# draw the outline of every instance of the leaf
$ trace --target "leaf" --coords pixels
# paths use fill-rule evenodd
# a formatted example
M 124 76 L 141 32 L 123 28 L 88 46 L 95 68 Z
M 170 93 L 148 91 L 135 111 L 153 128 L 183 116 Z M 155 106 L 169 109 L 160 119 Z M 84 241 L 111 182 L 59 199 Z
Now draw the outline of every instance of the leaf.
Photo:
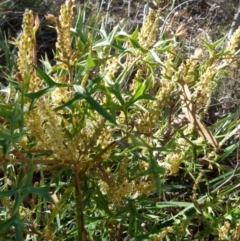
M 79 94 L 77 94 L 71 99 L 64 104 L 55 108 L 54 110 L 60 110 L 66 108 L 70 109 L 71 110 L 73 105 L 75 102 L 84 98 L 84 95 L 77 93 Z
M 122 106 L 124 106 L 125 103 L 123 97 L 122 97 L 119 83 L 116 82 L 115 84 L 110 87 L 109 88 L 109 92 L 110 92 L 115 95 L 117 99 L 121 105 Z
M 123 53 L 125 50 L 126 49 L 122 47 L 122 45 L 114 43 L 110 44 L 110 46 L 111 47 L 119 51 L 119 53 Z
M 52 89 L 53 88 L 47 87 L 46 88 L 39 90 L 40 91 L 25 94 L 25 96 L 29 98 L 35 100 L 33 99 L 37 99 L 48 92 L 51 88 Z
M 139 31 L 138 30 L 138 26 L 130 37 L 129 40 L 130 40 L 133 47 L 134 48 L 140 49 L 143 53 L 148 53 L 148 50 L 146 50 L 142 47 L 141 46 L 138 41 L 138 35 Z
M 139 81 L 138 86 L 136 91 L 130 100 L 129 100 L 127 104 L 128 108 L 130 106 L 137 101 L 141 99 L 153 100 L 157 99 L 156 98 L 149 94 L 145 94 L 146 90 L 148 89 L 148 85 L 149 85 L 148 81 L 145 81 L 147 82 L 141 83 Z
M 96 79 L 90 80 L 90 81 L 86 87 L 86 92 L 90 94 L 93 92 L 96 86 L 100 86 L 98 85 L 100 82 L 104 77 L 106 73 L 105 71 L 104 73 L 103 73 L 95 78 Z
M 141 50 L 143 53 L 148 53 L 148 50 L 147 50 L 142 47 L 141 46 L 138 42 L 139 41 L 134 40 L 130 38 L 131 43 L 133 47 L 133 48 Z
M 138 33 L 139 35 L 138 27 L 136 27 L 136 28 L 130 37 L 132 40 L 137 41 L 138 39 Z
M 18 133 L 12 134 L 11 131 L 12 130 L 4 129 L 0 127 L 0 139 L 3 139 L 5 141 L 15 142 L 22 138 L 22 133 Z
M 40 78 L 45 82 L 51 87 L 55 86 L 56 84 L 50 77 L 49 75 L 48 75 L 37 66 L 33 65 L 34 68 L 37 72 Z
M 29 190 L 31 193 L 36 195 L 39 196 L 43 197 L 45 200 L 51 203 L 54 203 L 54 201 L 52 197 L 49 192 L 49 185 L 48 185 L 44 187 L 30 187 Z
M 90 69 L 91 69 L 96 65 L 91 55 L 91 53 L 88 54 L 87 63 L 87 68 Z
M 151 49 L 150 51 L 149 51 L 151 55 L 154 60 L 155 61 L 163 66 L 164 66 L 163 62 L 161 60 L 155 52 L 155 51 Z
M 237 148 L 239 144 L 237 143 L 232 145 L 231 145 L 227 147 L 226 148 L 224 151 L 224 152 L 221 156 L 217 158 L 216 162 L 218 163 L 224 160 L 226 160 L 226 158 L 232 154 L 233 154 L 233 153 Z
M 10 119 L 12 118 L 14 105 L 12 104 L 0 104 L 0 116 L 4 117 L 5 118 Z
M 158 164 L 155 158 L 151 155 L 150 156 L 150 162 L 147 170 L 136 175 L 136 177 L 151 175 L 153 175 L 153 177 L 155 181 L 157 192 L 159 194 L 161 194 L 162 190 L 162 186 L 159 174 L 164 174 L 165 172 L 164 168 L 158 165 Z
M 187 85 L 181 80 L 179 80 L 180 91 L 180 98 L 183 112 L 189 121 L 203 138 L 209 142 L 214 148 L 218 149 L 218 143 L 217 141 L 208 128 L 197 118 L 196 113 L 196 106 L 195 108 L 193 101 L 192 103 L 191 95 L 190 91 Z
M 217 41 L 213 43 L 205 41 L 204 42 L 205 46 L 207 47 L 210 52 L 212 52 L 217 48 L 222 45 L 225 39 L 226 39 L 226 35 L 225 37 L 218 39 Z
M 77 36 L 81 38 L 80 39 L 84 46 L 87 42 L 86 32 L 85 34 L 84 30 L 84 24 L 85 20 L 84 15 L 85 17 L 85 12 L 86 6 L 84 6 L 83 9 L 79 8 L 78 9 L 80 12 L 77 13 L 77 17 L 76 24 L 74 29 L 71 29 L 71 31 L 77 35 Z
M 87 92 L 84 88 L 79 85 L 74 85 L 75 90 L 79 93 L 79 95 L 83 97 L 93 108 L 96 111 L 100 114 L 105 118 L 111 122 L 111 123 L 116 124 L 116 122 L 114 118 L 101 106 L 98 102 L 94 100 L 90 94 L 88 93 Z
M 9 197 L 15 195 L 18 190 L 19 189 L 14 188 L 16 189 L 12 189 L 7 191 L 1 191 L 0 194 L 0 198 Z
M 15 233 L 16 240 L 21 241 L 25 240 L 23 238 L 23 231 L 25 228 L 25 226 L 22 220 L 21 221 L 18 214 L 14 221 Z
M 62 208 L 68 200 L 74 191 L 74 186 L 70 186 L 66 188 L 60 200 L 56 205 L 51 214 L 48 220 L 46 225 L 49 226 L 50 226 L 55 218 L 62 209 Z
M 12 226 L 14 225 L 14 221 L 16 220 L 17 214 L 13 214 L 15 215 L 11 215 L 13 216 L 7 220 L 0 223 L 0 233 L 3 233 L 4 232 Z
M 174 207 L 188 207 L 193 203 L 189 202 L 175 202 L 172 201 L 168 202 L 157 202 L 156 205 L 157 208 L 161 208 Z
M 116 125 L 116 121 L 102 106 L 89 95 L 90 96 L 86 96 L 84 97 L 86 100 L 93 108 L 95 110 L 101 115 L 105 118 L 112 123 Z

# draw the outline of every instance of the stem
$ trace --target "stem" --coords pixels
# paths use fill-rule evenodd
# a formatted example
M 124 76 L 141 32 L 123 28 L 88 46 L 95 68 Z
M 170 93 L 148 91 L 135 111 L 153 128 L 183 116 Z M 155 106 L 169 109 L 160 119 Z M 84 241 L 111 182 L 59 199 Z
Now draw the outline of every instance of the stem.
M 78 241 L 86 241 L 86 236 L 84 224 L 83 206 L 82 201 L 82 197 L 80 185 L 79 172 L 78 164 L 76 164 L 74 165 L 75 187 L 75 194 L 76 204 L 77 218 L 78 236 Z

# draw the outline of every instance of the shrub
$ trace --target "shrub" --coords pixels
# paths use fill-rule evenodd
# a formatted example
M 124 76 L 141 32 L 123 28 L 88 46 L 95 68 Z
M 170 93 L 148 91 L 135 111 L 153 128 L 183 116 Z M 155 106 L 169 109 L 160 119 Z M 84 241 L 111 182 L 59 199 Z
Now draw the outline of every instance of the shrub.
M 228 46 L 224 48 L 224 39 L 220 39 L 213 43 L 206 41 L 189 56 L 184 55 L 181 47 L 186 34 L 184 26 L 179 27 L 176 32 L 160 34 L 159 25 L 160 11 L 150 11 L 140 30 L 136 28 L 131 34 L 127 33 L 122 26 L 117 25 L 108 33 L 102 20 L 101 28 L 93 28 L 85 24 L 85 8 L 78 8 L 71 0 L 62 5 L 59 18 L 50 14 L 45 17 L 56 29 L 57 39 L 53 62 L 46 57 L 39 62 L 37 58 L 36 33 L 40 25 L 38 17 L 30 10 L 25 10 L 20 40 L 11 41 L 18 47 L 16 64 L 18 70 L 14 77 L 7 75 L 9 85 L 1 90 L 0 129 L 1 160 L 3 176 L 1 188 L 1 218 L 0 231 L 3 237 L 30 240 L 182 240 L 209 238 L 223 240 L 239 240 L 239 199 L 235 193 L 238 187 L 235 177 L 240 171 L 237 163 L 233 170 L 223 162 L 239 147 L 237 143 L 225 146 L 226 141 L 238 132 L 237 110 L 208 127 L 204 122 L 207 116 L 212 94 L 222 77 L 231 73 L 232 64 L 236 59 L 235 53 L 239 39 L 239 30 L 235 32 Z

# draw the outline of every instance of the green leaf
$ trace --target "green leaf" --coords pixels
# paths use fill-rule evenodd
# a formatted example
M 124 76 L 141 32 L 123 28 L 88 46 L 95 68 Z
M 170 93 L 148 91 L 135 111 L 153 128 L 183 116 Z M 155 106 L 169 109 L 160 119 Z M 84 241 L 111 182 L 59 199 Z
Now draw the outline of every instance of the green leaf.
M 2 233 L 6 231 L 8 229 L 14 225 L 14 221 L 16 220 L 17 216 L 17 214 L 13 214 L 15 215 L 11 215 L 13 216 L 7 220 L 0 223 L 0 233 Z
M 85 26 L 84 24 L 85 20 L 85 14 L 86 6 L 84 6 L 83 9 L 79 8 L 78 7 L 77 19 L 76 24 L 74 29 L 71 29 L 71 31 L 79 37 L 80 37 L 80 39 L 83 45 L 86 45 L 88 38 L 87 40 L 87 35 L 85 31 L 84 32 Z
M 140 49 L 143 53 L 148 53 L 148 50 L 146 50 L 140 46 L 140 45 L 138 41 L 138 34 L 139 32 L 137 27 L 131 36 L 130 36 L 129 40 L 130 40 L 133 47 L 134 48 Z
M 50 194 L 49 193 L 49 185 L 48 185 L 44 187 L 30 187 L 29 190 L 31 193 L 36 195 L 39 196 L 43 197 L 45 200 L 51 203 L 55 203 L 54 202 Z
M 157 192 L 159 195 L 162 191 L 162 186 L 159 174 L 164 174 L 165 172 L 164 168 L 158 165 L 157 161 L 156 160 L 151 153 L 150 158 L 150 160 L 148 168 L 146 171 L 139 173 L 136 177 L 144 176 L 153 175 L 155 182 L 157 190 Z
M 27 164 L 22 164 L 22 165 L 19 169 L 18 177 L 17 178 L 17 182 L 18 186 L 17 187 L 19 191 L 22 189 L 31 187 L 32 183 L 33 172 L 33 168 L 34 170 L 33 163 L 31 162 L 26 165 Z
M 20 83 L 16 81 L 14 81 L 9 79 L 8 81 L 15 89 L 20 91 L 22 94 L 23 87 L 24 86 Z
M 108 91 L 115 95 L 119 102 L 120 102 L 121 106 L 124 106 L 125 103 L 123 98 L 121 94 L 122 93 L 120 89 L 120 86 L 118 82 L 116 82 L 116 83 L 108 88 L 110 90 Z
M 90 96 L 86 96 L 84 97 L 85 99 L 93 108 L 95 110 L 105 118 L 112 123 L 116 125 L 116 121 L 102 106 L 89 95 Z
M 173 39 L 167 39 L 165 40 L 161 39 L 156 43 L 154 44 L 153 48 L 155 51 L 162 52 L 170 51 L 170 49 L 172 45 L 173 43 L 174 45 L 174 43 Z
M 1 191 L 0 194 L 0 198 L 9 197 L 15 195 L 18 190 L 19 189 L 13 188 L 15 189 L 11 189 L 7 191 Z
M 220 161 L 226 160 L 226 158 L 232 154 L 233 154 L 233 153 L 237 148 L 239 145 L 238 143 L 231 145 L 225 148 L 224 153 L 218 157 L 216 161 L 218 162 L 216 163 L 222 162 Z
M 45 82 L 51 87 L 55 86 L 56 84 L 50 77 L 49 75 L 48 75 L 37 66 L 33 65 L 34 68 L 37 72 L 40 78 Z
M 94 91 L 96 87 L 104 77 L 106 73 L 105 71 L 104 73 L 103 73 L 95 78 L 96 79 L 91 80 L 86 87 L 86 91 L 89 95 L 90 94 Z
M 14 105 L 12 104 L 0 104 L 0 116 L 4 117 L 2 118 L 10 119 L 12 118 Z
M 34 105 L 35 101 L 45 94 L 49 92 L 49 91 L 53 89 L 52 87 L 46 87 L 46 88 L 39 90 L 40 91 L 25 94 L 25 96 L 31 99 L 32 100 L 30 105 L 29 109 L 32 109 Z
M 157 202 L 156 205 L 157 208 L 161 208 L 174 207 L 188 207 L 193 204 L 190 202 L 175 202 L 171 201 L 169 202 Z
M 25 230 L 25 225 L 24 225 L 23 221 L 20 220 L 19 216 L 18 214 L 15 220 L 14 219 L 15 234 L 16 240 L 22 241 L 24 240 L 23 237 L 23 230 Z
M 148 88 L 148 82 L 142 83 L 139 82 L 138 85 L 137 89 L 135 93 L 132 97 L 128 102 L 127 105 L 128 107 L 135 103 L 137 101 L 141 99 L 153 100 L 157 99 L 151 95 L 147 94 L 145 94 L 145 93 Z
M 214 51 L 216 48 L 220 47 L 220 44 L 221 46 L 226 38 L 226 36 L 224 37 L 219 39 L 215 42 L 213 43 L 205 41 L 204 42 L 206 46 L 210 51 Z
M 134 40 L 130 38 L 131 43 L 133 47 L 133 48 L 141 50 L 143 53 L 148 53 L 148 50 L 147 50 L 142 47 L 141 46 L 138 42 L 139 41 Z
M 92 108 L 100 114 L 105 118 L 111 122 L 111 123 L 116 124 L 116 122 L 114 118 L 101 106 L 98 102 L 93 99 L 89 93 L 87 93 L 85 89 L 79 85 L 74 85 L 75 90 L 79 93 L 79 95 L 83 97 L 92 107 Z
M 74 191 L 74 186 L 70 186 L 66 188 L 61 198 L 51 213 L 50 217 L 49 217 L 46 225 L 49 226 L 50 226 L 53 221 L 58 214 L 62 209 L 62 208 L 68 200 Z
M 97 195 L 92 196 L 93 200 L 96 202 L 96 206 L 98 210 L 101 210 L 104 215 L 106 214 L 111 217 L 112 216 L 114 216 L 114 214 L 112 214 L 110 208 L 109 210 L 109 205 L 108 201 L 107 201 L 105 196 L 100 192 L 98 192 Z
M 139 35 L 138 27 L 136 27 L 134 31 L 130 37 L 131 40 L 137 41 L 138 39 L 138 33 Z
M 124 52 L 126 49 L 122 47 L 122 45 L 115 43 L 111 43 L 110 46 L 111 47 L 114 49 L 118 50 L 120 54 L 121 53 L 125 53 Z
M 17 133 L 13 134 L 12 135 L 11 130 L 7 129 L 4 129 L 0 127 L 0 139 L 3 139 L 5 141 L 15 142 L 21 139 L 23 134 L 21 133 Z
M 90 69 L 91 69 L 96 65 L 91 55 L 91 53 L 88 54 L 87 63 L 87 68 Z
M 77 93 L 79 94 L 75 94 L 75 96 L 64 104 L 59 106 L 54 109 L 55 110 L 60 110 L 66 108 L 70 109 L 71 111 L 72 109 L 72 107 L 75 102 L 80 100 L 84 98 L 84 95 L 82 94 Z
M 155 62 L 159 63 L 161 66 L 164 66 L 164 64 L 158 56 L 156 52 L 155 54 L 155 51 L 152 49 L 148 51 L 150 52 L 150 53 Z

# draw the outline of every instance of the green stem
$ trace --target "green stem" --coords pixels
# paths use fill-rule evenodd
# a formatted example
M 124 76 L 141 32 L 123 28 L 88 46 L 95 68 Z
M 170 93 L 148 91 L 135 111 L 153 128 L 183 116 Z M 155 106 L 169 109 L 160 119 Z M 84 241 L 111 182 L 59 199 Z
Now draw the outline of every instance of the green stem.
M 79 170 L 77 163 L 76 165 L 74 165 L 75 183 L 75 194 L 76 204 L 77 218 L 78 236 L 78 241 L 86 241 L 86 236 L 84 224 L 83 206 L 82 201 L 82 197 L 80 185 L 79 173 L 78 169 Z

